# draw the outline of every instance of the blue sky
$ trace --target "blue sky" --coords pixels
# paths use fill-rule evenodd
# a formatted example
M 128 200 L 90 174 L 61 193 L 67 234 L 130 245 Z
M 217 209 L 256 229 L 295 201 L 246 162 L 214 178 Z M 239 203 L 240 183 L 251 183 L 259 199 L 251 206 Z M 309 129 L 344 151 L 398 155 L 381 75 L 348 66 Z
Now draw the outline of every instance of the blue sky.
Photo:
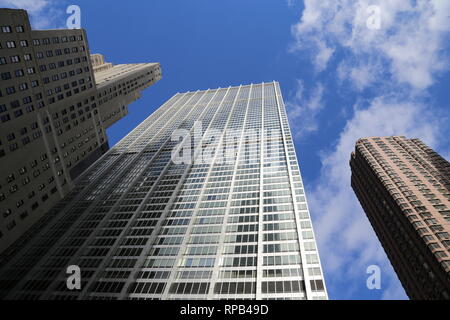
M 446 0 L 307 0 L 303 1 L 261 0 L 227 0 L 220 1 L 198 0 L 106 1 L 0 0 L 0 6 L 21 6 L 30 10 L 34 26 L 42 28 L 65 27 L 65 8 L 72 3 L 81 7 L 82 27 L 87 29 L 91 53 L 103 53 L 107 60 L 114 63 L 161 62 L 164 79 L 145 91 L 141 99 L 129 107 L 130 114 L 108 130 L 109 140 L 112 146 L 175 93 L 179 92 L 279 80 L 287 107 L 320 251 L 330 298 L 335 299 L 406 299 L 405 294 L 351 189 L 348 161 L 356 139 L 364 136 L 387 135 L 403 135 L 421 138 L 449 159 L 450 154 L 449 129 L 450 91 L 447 86 L 450 81 L 449 62 L 450 1 Z M 366 267 L 377 264 L 382 271 L 381 290 L 369 290 L 366 286 Z M 377 29 L 368 23 L 376 16 L 367 10 L 370 5 L 378 5 L 381 24 Z

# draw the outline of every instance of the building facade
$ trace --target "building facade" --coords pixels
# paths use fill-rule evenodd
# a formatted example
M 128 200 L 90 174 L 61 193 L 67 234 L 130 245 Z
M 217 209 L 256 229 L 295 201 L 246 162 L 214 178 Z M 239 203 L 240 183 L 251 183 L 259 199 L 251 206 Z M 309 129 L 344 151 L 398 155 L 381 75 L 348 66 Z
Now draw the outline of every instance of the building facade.
M 450 163 L 418 139 L 408 139 L 402 136 L 393 137 L 373 137 L 358 140 L 355 151 L 351 156 L 352 186 L 406 292 L 411 299 L 450 299 Z
M 18 254 L 1 265 L 0 280 L 0 297 L 13 299 L 328 299 L 303 185 L 279 84 L 274 82 L 176 94 L 81 175 L 73 191 L 36 225 L 35 234 L 26 244 L 17 249 Z M 73 265 L 81 269 L 81 290 L 68 290 L 66 268 Z
M 63 30 L 32 30 L 26 10 L 0 9 L 0 168 L 0 253 L 4 251 L 23 234 L 73 188 L 75 179 L 109 148 L 105 129 L 127 114 L 127 105 L 138 98 L 141 91 L 161 79 L 161 71 L 158 63 L 116 65 L 106 63 L 101 55 L 90 56 L 86 33 L 83 29 Z

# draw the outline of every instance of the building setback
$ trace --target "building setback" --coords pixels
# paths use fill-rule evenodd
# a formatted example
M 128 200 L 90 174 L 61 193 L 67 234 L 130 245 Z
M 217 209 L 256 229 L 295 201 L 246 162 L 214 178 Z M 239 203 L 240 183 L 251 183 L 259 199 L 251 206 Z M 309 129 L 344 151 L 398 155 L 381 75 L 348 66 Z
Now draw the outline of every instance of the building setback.
M 105 62 L 102 55 L 90 56 L 86 33 L 83 29 L 63 30 L 32 30 L 26 10 L 0 9 L 0 168 L 0 249 L 3 253 L 74 187 L 74 181 L 80 174 L 109 149 L 105 129 L 127 114 L 127 105 L 139 98 L 140 92 L 162 78 L 159 63 L 115 65 Z
M 26 244 L 17 249 L 17 254 L 2 265 L 0 276 L 0 296 L 9 299 L 311 299 L 328 299 L 302 181 L 279 84 L 274 82 L 176 94 L 81 175 L 74 190 L 51 211 L 36 227 L 36 233 Z M 81 268 L 81 290 L 67 290 L 66 268 L 72 264 Z M 180 155 L 192 157 L 196 161 L 178 161 Z M 184 148 L 193 146 L 190 153 Z
M 357 140 L 355 152 L 352 154 L 350 164 L 352 173 L 351 184 L 406 292 L 411 299 L 450 299 L 450 163 L 418 139 L 408 139 L 402 136 L 394 137 L 374 137 Z

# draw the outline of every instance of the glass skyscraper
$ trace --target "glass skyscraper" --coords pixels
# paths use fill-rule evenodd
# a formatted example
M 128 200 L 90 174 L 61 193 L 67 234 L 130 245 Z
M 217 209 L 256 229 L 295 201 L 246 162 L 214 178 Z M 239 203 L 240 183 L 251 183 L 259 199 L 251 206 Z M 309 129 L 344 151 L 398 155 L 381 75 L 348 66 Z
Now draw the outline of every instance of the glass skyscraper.
M 176 94 L 83 173 L 75 182 L 76 188 L 25 235 L 15 246 L 15 253 L 2 259 L 0 275 L 0 297 L 11 299 L 295 299 L 328 299 L 301 177 L 279 84 L 274 82 Z M 69 290 L 67 286 L 67 267 L 74 265 L 81 269 L 81 290 Z

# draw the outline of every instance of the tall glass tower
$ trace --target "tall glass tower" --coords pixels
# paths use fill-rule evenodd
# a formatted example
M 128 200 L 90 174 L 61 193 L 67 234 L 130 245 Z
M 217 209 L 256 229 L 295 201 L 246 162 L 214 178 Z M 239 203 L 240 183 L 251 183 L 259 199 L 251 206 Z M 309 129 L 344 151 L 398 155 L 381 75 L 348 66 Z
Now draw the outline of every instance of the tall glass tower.
M 176 94 L 87 170 L 77 179 L 75 189 L 16 244 L 16 252 L 3 259 L 0 277 L 0 296 L 10 299 L 291 299 L 327 299 L 326 289 L 297 160 L 279 84 L 275 82 Z M 67 284 L 69 266 L 78 266 L 81 271 L 81 289 L 69 290 Z

